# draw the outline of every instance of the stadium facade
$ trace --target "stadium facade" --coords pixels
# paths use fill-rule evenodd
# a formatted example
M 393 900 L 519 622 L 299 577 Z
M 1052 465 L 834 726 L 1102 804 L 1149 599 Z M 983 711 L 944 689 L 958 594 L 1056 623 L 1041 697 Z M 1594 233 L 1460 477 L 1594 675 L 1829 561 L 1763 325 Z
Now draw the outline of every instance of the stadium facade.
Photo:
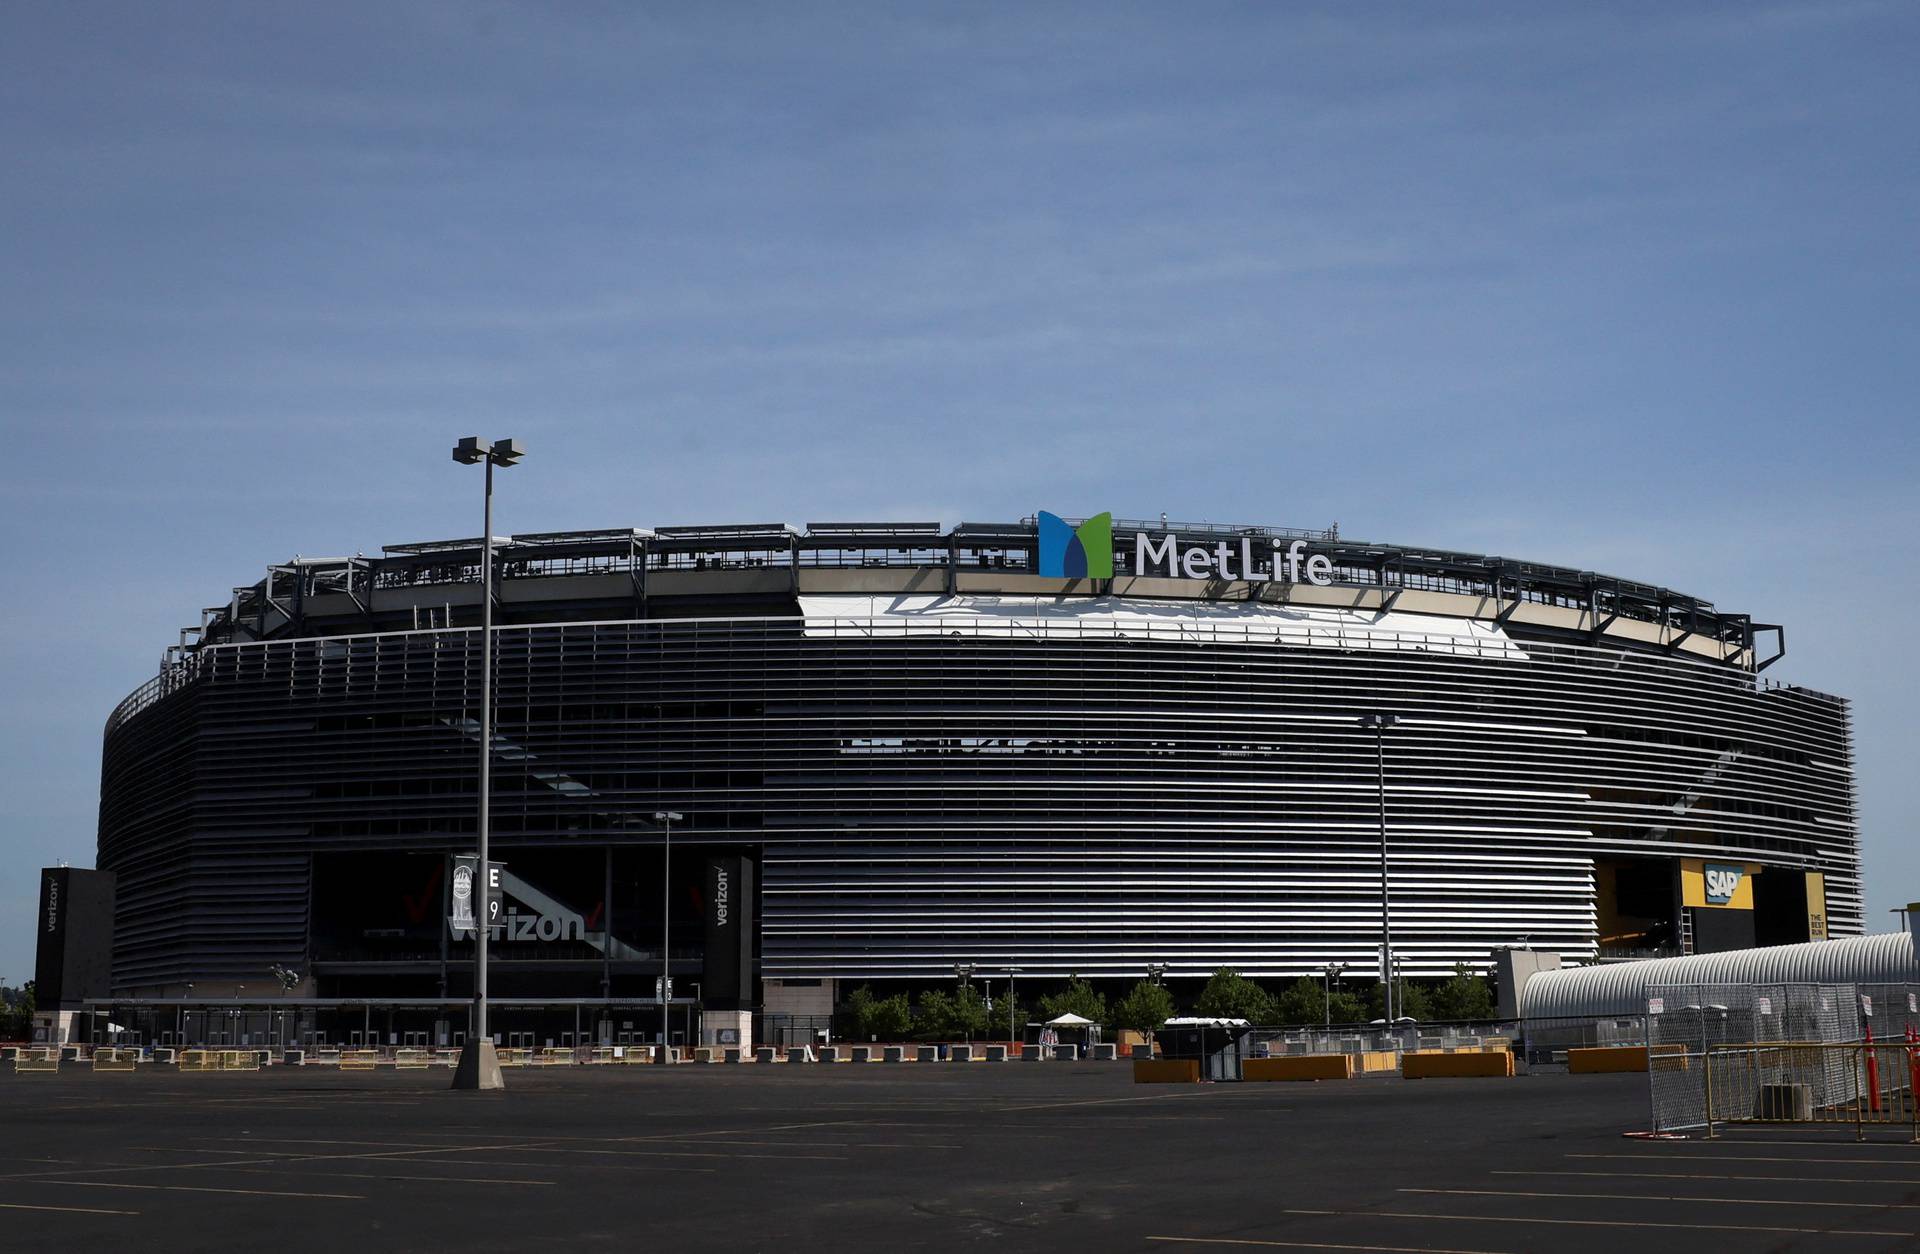
M 497 541 L 493 850 L 508 872 L 507 916 L 492 951 L 496 995 L 647 996 L 661 967 L 662 897 L 671 904 L 674 972 L 774 1005 L 845 980 L 951 980 L 956 963 L 1031 979 L 1200 975 L 1224 965 L 1262 976 L 1378 972 L 1384 808 L 1395 950 L 1406 975 L 1440 975 L 1521 942 L 1583 958 L 1687 953 L 1858 934 L 1862 928 L 1849 709 L 1844 699 L 1767 681 L 1785 633 L 1684 594 L 1574 569 L 1294 530 L 1039 517 L 1019 523 L 688 527 L 521 535 Z M 296 969 L 321 996 L 459 996 L 470 988 L 470 946 L 446 928 L 448 855 L 470 851 L 475 832 L 481 544 L 472 539 L 392 546 L 376 557 L 290 560 L 205 613 L 106 724 L 98 866 L 116 874 L 115 994 L 160 997 Z M 755 932 L 736 980 L 708 953 L 716 891 Z M 680 812 L 666 881 L 656 811 Z

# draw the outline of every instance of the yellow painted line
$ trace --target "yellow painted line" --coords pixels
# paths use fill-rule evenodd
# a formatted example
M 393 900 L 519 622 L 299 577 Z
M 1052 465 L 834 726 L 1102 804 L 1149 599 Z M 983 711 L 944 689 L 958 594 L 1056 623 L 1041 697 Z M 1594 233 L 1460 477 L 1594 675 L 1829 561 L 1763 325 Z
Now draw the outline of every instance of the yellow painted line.
M 1909 1179 L 1791 1175 L 1755 1175 L 1712 1173 L 1651 1172 L 1493 1170 L 1489 1174 L 1505 1176 L 1532 1176 L 1652 1179 L 1725 1180 L 1760 1182 L 1794 1182 L 1860 1184 L 1905 1187 L 1912 1187 L 1916 1182 Z
M 1912 1239 L 1920 1234 L 1909 1232 L 1723 1224 L 1698 1224 L 1642 1221 L 1542 1218 L 1386 1211 L 1357 1211 L 1285 1210 L 1287 1214 L 1333 1215 L 1372 1219 L 1404 1219 L 1438 1221 L 1529 1224 L 1537 1225 L 1574 1226 L 1726 1232 L 1737 1231 L 1810 1235 L 1840 1235 L 1886 1237 Z
M 1680 1202 L 1741 1205 L 1810 1206 L 1835 1207 L 1857 1210 L 1920 1209 L 1920 1205 L 1909 1203 L 1848 1202 L 1830 1201 L 1802 1201 L 1783 1199 L 1728 1198 L 1685 1195 L 1632 1194 L 1423 1188 L 1401 1188 L 1396 1191 L 1404 1193 L 1473 1196 Z
M 44 1180 L 42 1184 L 73 1187 L 90 1187 L 161 1191 L 179 1191 L 318 1199 L 355 1200 L 366 1200 L 364 1195 L 329 1193 L 275 1191 L 203 1186 L 193 1186 L 64 1180 Z
M 6 1203 L 0 1203 L 0 1209 L 7 1209 L 66 1213 L 123 1216 L 139 1216 L 141 1212 L 123 1210 Z
M 1381 1252 L 1385 1254 L 1501 1254 L 1501 1252 L 1451 1249 L 1427 1246 L 1415 1247 L 1241 1238 L 1215 1238 L 1149 1235 L 1144 1240 L 1157 1242 L 1250 1247 Z

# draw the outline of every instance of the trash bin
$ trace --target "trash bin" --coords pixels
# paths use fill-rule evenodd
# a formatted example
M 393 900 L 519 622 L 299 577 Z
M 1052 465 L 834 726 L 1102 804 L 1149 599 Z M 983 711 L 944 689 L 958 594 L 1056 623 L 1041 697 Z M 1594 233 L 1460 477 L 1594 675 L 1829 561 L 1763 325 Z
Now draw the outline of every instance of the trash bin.
M 1242 1019 L 1194 1018 L 1169 1019 L 1154 1035 L 1160 1056 L 1167 1059 L 1195 1059 L 1200 1061 L 1201 1079 L 1213 1081 L 1238 1081 L 1242 1078 L 1241 1067 L 1253 1025 Z

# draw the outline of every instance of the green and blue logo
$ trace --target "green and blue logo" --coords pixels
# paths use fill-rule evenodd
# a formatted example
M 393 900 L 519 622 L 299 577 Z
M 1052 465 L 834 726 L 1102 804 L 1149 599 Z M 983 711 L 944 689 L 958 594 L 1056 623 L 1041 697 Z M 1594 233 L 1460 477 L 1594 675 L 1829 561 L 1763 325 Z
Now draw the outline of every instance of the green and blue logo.
M 1111 513 L 1103 513 L 1082 522 L 1078 528 L 1071 527 L 1063 518 L 1041 510 L 1038 514 L 1038 573 L 1041 577 L 1111 579 L 1114 575 Z

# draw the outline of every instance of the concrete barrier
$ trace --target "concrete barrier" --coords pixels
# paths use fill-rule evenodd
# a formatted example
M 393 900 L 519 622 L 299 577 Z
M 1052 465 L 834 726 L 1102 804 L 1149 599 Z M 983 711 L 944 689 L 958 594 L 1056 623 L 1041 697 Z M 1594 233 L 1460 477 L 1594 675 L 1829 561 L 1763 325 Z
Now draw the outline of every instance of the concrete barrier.
M 1354 1075 L 1353 1056 L 1345 1054 L 1304 1054 L 1249 1059 L 1242 1061 L 1242 1080 L 1247 1081 L 1311 1081 L 1349 1079 Z
M 814 1061 L 811 1049 L 806 1046 L 794 1046 L 787 1049 L 787 1062 L 792 1063 L 809 1063 Z
M 889 1063 L 902 1063 L 906 1061 L 905 1046 L 886 1046 L 883 1050 L 883 1061 Z
M 1044 1048 L 1036 1044 L 1026 1044 L 1021 1047 L 1021 1060 L 1026 1061 L 1040 1061 L 1044 1059 Z
M 834 1063 L 848 1061 L 848 1047 L 830 1045 L 822 1047 L 821 1060 L 828 1063 Z
M 1200 1079 L 1200 1059 L 1154 1059 L 1135 1057 L 1133 1061 L 1133 1082 L 1138 1083 L 1198 1083 Z
M 1071 1044 L 1060 1044 L 1052 1047 L 1052 1056 L 1056 1059 L 1066 1061 L 1077 1061 L 1079 1046 Z
M 305 1051 L 296 1047 L 284 1050 L 281 1061 L 283 1065 L 305 1065 Z
M 1495 1052 L 1411 1052 L 1402 1056 L 1401 1073 L 1405 1079 L 1426 1078 L 1507 1077 L 1515 1075 L 1512 1054 L 1505 1051 Z
M 986 1062 L 1003 1062 L 1007 1060 L 1008 1054 L 1008 1047 L 1004 1045 L 989 1045 L 985 1047 Z
M 771 1046 L 759 1046 L 754 1049 L 754 1062 L 772 1064 L 777 1061 L 777 1050 Z
M 1648 1071 L 1648 1054 L 1645 1046 L 1597 1047 L 1571 1048 L 1566 1051 L 1569 1074 L 1589 1074 L 1643 1072 Z
M 873 1051 L 871 1046 L 852 1046 L 851 1051 L 851 1061 L 855 1063 L 866 1063 L 873 1060 Z
M 924 1063 L 939 1061 L 939 1047 L 932 1045 L 920 1045 L 917 1051 L 917 1061 Z
M 1149 1059 L 1153 1058 L 1154 1048 L 1151 1042 L 1145 1043 L 1136 1043 L 1131 1046 L 1131 1059 Z
M 1093 1044 L 1091 1056 L 1094 1061 L 1113 1061 L 1117 1059 L 1117 1045 L 1109 1043 Z
M 725 1047 L 723 1056 L 724 1062 L 731 1064 L 740 1064 L 743 1060 L 743 1050 L 739 1047 Z

